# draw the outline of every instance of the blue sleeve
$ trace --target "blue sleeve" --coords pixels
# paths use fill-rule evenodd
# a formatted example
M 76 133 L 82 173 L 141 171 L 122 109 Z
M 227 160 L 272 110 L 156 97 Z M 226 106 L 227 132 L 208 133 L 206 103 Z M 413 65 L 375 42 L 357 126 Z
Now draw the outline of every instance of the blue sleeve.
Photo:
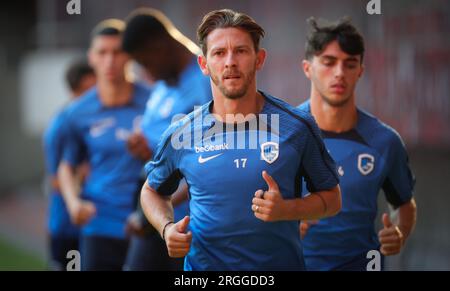
M 180 151 L 173 148 L 171 141 L 172 134 L 170 134 L 172 128 L 169 128 L 164 134 L 159 144 L 155 155 L 152 160 L 145 165 L 145 169 L 147 176 L 147 182 L 149 186 L 160 194 L 166 196 L 173 194 L 176 190 L 182 177 L 181 173 L 178 168 L 178 156 Z
M 313 192 L 328 190 L 338 185 L 339 179 L 336 170 L 336 166 L 334 161 L 328 152 L 324 144 L 318 127 L 313 118 L 312 118 L 305 123 L 306 127 L 305 129 L 306 134 L 304 135 L 305 141 L 304 149 L 301 160 L 300 171 L 305 180 L 308 191 Z
M 44 137 L 43 143 L 45 159 L 46 169 L 47 173 L 51 175 L 56 175 L 58 166 L 61 159 L 62 151 L 61 128 L 61 123 L 59 122 L 61 118 L 57 115 L 51 122 L 45 132 Z
M 389 166 L 387 174 L 382 187 L 386 196 L 387 201 L 396 208 L 411 200 L 413 193 L 415 183 L 415 179 L 409 165 L 409 159 L 403 142 L 397 133 L 392 140 L 389 155 Z
M 70 116 L 62 127 L 64 131 L 63 136 L 63 160 L 73 167 L 75 167 L 82 163 L 86 158 L 85 152 L 86 154 L 85 146 L 84 142 L 82 138 L 82 134 L 76 126 L 74 120 L 76 119 Z

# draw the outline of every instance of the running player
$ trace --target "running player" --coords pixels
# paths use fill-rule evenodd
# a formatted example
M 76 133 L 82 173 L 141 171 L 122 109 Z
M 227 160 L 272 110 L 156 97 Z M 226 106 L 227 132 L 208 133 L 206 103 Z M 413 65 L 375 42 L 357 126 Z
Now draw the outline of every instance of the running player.
M 306 55 L 303 64 L 304 73 L 311 81 L 311 93 L 309 101 L 301 105 L 301 109 L 311 112 L 322 132 L 327 147 L 337 164 L 341 182 L 342 200 L 342 210 L 338 215 L 312 223 L 303 222 L 301 226 L 307 270 L 366 270 L 368 262 L 373 256 L 366 257 L 370 250 L 380 250 L 383 255 L 391 255 L 398 254 L 415 226 L 416 208 L 413 195 L 414 179 L 408 164 L 408 157 L 403 143 L 397 132 L 371 115 L 355 106 L 355 87 L 363 72 L 364 41 L 362 36 L 350 22 L 344 19 L 336 23 L 327 23 L 320 25 L 312 18 L 310 22 L 312 29 L 306 44 Z M 382 216 L 383 228 L 376 235 L 374 223 L 377 213 L 377 196 L 382 188 L 388 202 L 398 209 L 398 222 L 394 224 L 386 213 Z
M 79 250 L 79 231 L 77 227 L 71 223 L 69 215 L 63 199 L 61 195 L 57 178 L 57 170 L 63 154 L 63 126 L 66 121 L 66 105 L 52 120 L 45 131 L 43 141 L 46 164 L 46 170 L 48 182 L 50 190 L 49 199 L 48 218 L 47 222 L 49 234 L 50 258 L 50 262 L 49 266 L 50 270 L 65 270 L 65 265 L 67 262 L 66 255 L 69 250 Z M 95 84 L 95 75 L 93 70 L 85 60 L 72 63 L 67 70 L 66 75 L 66 81 L 69 87 L 71 95 L 71 101 L 76 99 Z
M 326 151 L 317 126 L 310 115 L 292 107 L 286 103 L 256 89 L 256 72 L 262 68 L 267 53 L 258 45 L 265 32 L 250 16 L 225 9 L 211 12 L 205 16 L 197 31 L 203 54 L 197 59 L 204 74 L 210 76 L 214 102 L 209 102 L 170 127 L 164 135 L 153 160 L 146 165 L 148 177 L 141 194 L 141 202 L 146 215 L 166 242 L 171 257 L 182 257 L 186 255 L 184 270 L 304 270 L 301 242 L 298 233 L 298 220 L 324 217 L 336 214 L 340 208 L 340 192 L 334 163 Z M 189 186 L 190 204 L 190 215 L 175 223 L 169 197 L 183 176 Z M 297 196 L 301 190 L 301 177 L 305 177 L 309 189 L 315 194 L 303 199 Z
M 212 99 L 211 90 L 208 78 L 202 74 L 195 57 L 200 53 L 200 49 L 190 40 L 183 35 L 162 12 L 154 9 L 147 8 L 133 11 L 128 18 L 123 40 L 123 48 L 139 63 L 156 82 L 151 93 L 143 119 L 142 130 L 143 134 L 136 133 L 131 138 L 135 140 L 145 138 L 152 152 L 155 151 L 162 135 L 177 114 L 186 114 L 194 110 L 194 106 L 199 106 Z M 183 260 L 175 260 L 168 257 L 165 245 L 156 231 L 148 233 L 145 237 L 133 237 L 131 243 L 126 266 L 126 270 L 182 270 Z M 187 188 L 184 183 L 178 192 L 173 195 L 172 203 L 175 207 L 175 220 L 181 219 L 188 214 Z M 149 223 L 140 210 L 141 220 L 138 225 L 143 226 Z
M 149 93 L 145 86 L 128 82 L 125 77 L 125 67 L 130 57 L 121 49 L 122 35 L 125 23 L 119 20 L 111 19 L 102 22 L 94 29 L 88 56 L 97 77 L 97 85 L 69 108 L 68 113 L 67 131 L 65 135 L 64 156 L 58 171 L 62 192 L 73 222 L 83 226 L 81 236 L 81 270 L 121 270 L 125 259 L 128 243 L 125 233 L 125 223 L 128 216 L 135 208 L 133 197 L 138 188 L 140 174 L 143 164 L 143 157 L 130 153 L 127 149 L 127 141 L 131 133 L 139 127 Z M 87 160 L 90 166 L 90 173 L 81 191 L 76 182 L 73 169 L 83 160 Z

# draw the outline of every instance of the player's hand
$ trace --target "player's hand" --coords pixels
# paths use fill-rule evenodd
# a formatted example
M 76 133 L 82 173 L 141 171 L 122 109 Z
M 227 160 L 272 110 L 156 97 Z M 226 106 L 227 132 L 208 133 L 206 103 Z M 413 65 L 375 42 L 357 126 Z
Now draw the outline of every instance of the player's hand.
M 382 220 L 384 227 L 378 234 L 379 240 L 381 244 L 381 248 L 380 250 L 382 254 L 386 256 L 398 254 L 403 246 L 404 242 L 404 237 L 401 231 L 397 225 L 393 225 L 389 218 L 388 214 L 384 213 L 382 217 Z
M 135 235 L 139 236 L 143 236 L 147 233 L 144 227 L 141 222 L 140 215 L 135 211 L 128 216 L 125 228 L 125 231 L 128 236 Z
M 301 239 L 303 239 L 307 233 L 311 225 L 314 225 L 318 223 L 318 220 L 308 220 L 304 221 L 301 221 L 300 225 L 299 226 L 300 233 Z
M 279 188 L 275 180 L 265 171 L 263 171 L 262 175 L 268 186 L 268 191 L 258 190 L 255 192 L 255 196 L 252 201 L 252 209 L 256 217 L 266 222 L 284 220 L 286 202 L 283 198 L 279 190 Z
M 141 160 L 146 161 L 150 159 L 152 155 L 152 151 L 150 149 L 144 136 L 140 132 L 136 132 L 131 134 L 127 141 L 127 147 L 129 152 L 134 156 Z
M 74 200 L 69 206 L 68 208 L 70 216 L 72 223 L 76 225 L 81 225 L 79 226 L 86 224 L 96 213 L 96 209 L 95 204 L 89 201 L 78 199 L 79 200 Z
M 187 231 L 190 219 L 190 216 L 185 216 L 183 219 L 174 224 L 167 226 L 164 236 L 168 251 L 169 256 L 174 258 L 178 258 L 186 256 L 189 251 L 192 239 L 192 235 L 191 231 Z

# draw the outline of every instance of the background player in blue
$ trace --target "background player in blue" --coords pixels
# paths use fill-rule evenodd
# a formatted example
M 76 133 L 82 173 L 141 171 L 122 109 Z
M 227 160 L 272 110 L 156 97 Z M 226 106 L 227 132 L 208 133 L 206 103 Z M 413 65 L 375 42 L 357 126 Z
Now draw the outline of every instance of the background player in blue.
M 185 256 L 185 270 L 304 270 L 301 242 L 298 233 L 298 220 L 333 215 L 340 210 L 340 194 L 335 166 L 319 136 L 318 128 L 310 115 L 294 108 L 282 101 L 256 90 L 256 71 L 262 68 L 266 54 L 265 50 L 259 48 L 259 42 L 265 31 L 249 16 L 229 10 L 219 10 L 207 13 L 197 31 L 203 54 L 198 60 L 203 73 L 210 76 L 214 101 L 206 104 L 169 128 L 164 135 L 154 159 L 146 165 L 148 179 L 142 190 L 141 201 L 145 214 L 166 242 L 170 256 L 177 257 Z M 248 137 L 255 132 L 264 137 L 261 121 L 256 128 L 244 126 L 246 122 L 255 122 L 254 114 L 263 114 L 275 119 L 279 118 L 279 130 L 271 130 L 271 138 L 260 137 L 256 146 L 238 147 L 230 140 L 244 134 L 248 143 L 255 141 Z M 182 176 L 189 186 L 190 202 L 190 215 L 175 223 L 169 196 L 176 188 Z M 176 135 L 186 130 L 193 133 L 188 140 L 195 142 L 185 147 L 177 148 Z M 302 176 L 307 177 L 307 186 L 315 194 L 303 199 L 295 195 L 300 193 Z M 197 123 L 195 119 L 198 115 L 209 116 L 209 121 Z M 213 137 L 209 135 L 209 131 L 213 126 L 222 129 Z M 244 122 L 234 123 L 239 115 L 249 117 Z M 231 125 L 230 130 L 222 131 L 224 125 Z M 266 124 L 275 125 L 272 120 Z
M 88 92 L 68 109 L 67 133 L 65 134 L 64 157 L 58 171 L 63 194 L 73 221 L 77 224 L 83 225 L 81 237 L 81 270 L 121 270 L 126 254 L 128 243 L 125 234 L 125 223 L 128 216 L 135 208 L 134 193 L 138 190 L 140 173 L 143 166 L 143 160 L 131 154 L 127 149 L 127 141 L 131 133 L 139 127 L 148 97 L 150 91 L 144 86 L 128 82 L 125 77 L 125 66 L 130 58 L 121 48 L 122 34 L 125 24 L 119 20 L 104 20 L 94 29 L 88 56 L 97 77 L 97 86 Z M 90 173 L 81 191 L 79 189 L 74 178 L 73 170 L 82 160 L 87 160 L 90 166 Z
M 345 19 L 335 23 L 325 23 L 320 25 L 312 18 L 310 22 L 312 29 L 306 44 L 306 56 L 302 66 L 305 74 L 311 81 L 311 99 L 299 107 L 305 110 L 311 112 L 322 132 L 326 146 L 337 164 L 342 194 L 342 210 L 338 215 L 318 221 L 314 224 L 302 223 L 301 231 L 304 236 L 304 251 L 307 268 L 313 270 L 365 270 L 370 259 L 366 258 L 368 251 L 379 249 L 383 255 L 393 255 L 399 253 L 415 224 L 416 214 L 416 206 L 412 196 L 414 184 L 414 179 L 408 164 L 408 157 L 403 143 L 397 132 L 371 115 L 357 108 L 355 104 L 355 87 L 363 72 L 364 39 L 352 24 Z M 394 224 L 386 213 L 382 217 L 384 228 L 376 235 L 374 223 L 377 213 L 377 195 L 382 188 L 388 202 L 398 209 L 398 222 Z
M 163 133 L 170 125 L 174 116 L 178 114 L 186 114 L 194 110 L 194 106 L 200 106 L 212 99 L 209 78 L 203 75 L 196 61 L 196 56 L 200 53 L 200 49 L 190 40 L 182 35 L 166 16 L 157 10 L 148 8 L 135 10 L 128 18 L 123 40 L 123 47 L 132 57 L 144 67 L 147 72 L 156 82 L 151 93 L 143 119 L 142 134 L 136 132 L 132 137 L 135 141 L 145 137 L 151 151 L 155 151 Z M 164 243 L 155 230 L 142 237 L 137 236 L 132 238 L 126 266 L 126 270 L 162 270 L 169 269 L 182 270 L 183 259 L 176 260 L 169 257 Z M 174 211 L 176 220 L 183 218 L 188 212 L 188 202 L 182 200 L 187 200 L 187 187 L 183 184 L 178 193 L 173 195 L 172 203 L 175 207 Z M 137 229 L 148 223 L 142 211 L 138 211 L 141 220 Z
M 65 270 L 65 266 L 67 262 L 66 257 L 68 250 L 78 250 L 79 231 L 77 227 L 71 223 L 70 218 L 59 189 L 59 184 L 57 178 L 57 170 L 63 154 L 63 126 L 66 121 L 66 113 L 64 107 L 52 120 L 45 131 L 43 140 L 46 165 L 47 179 L 50 191 L 49 199 L 48 218 L 49 243 L 50 247 L 50 261 L 49 268 L 52 270 Z M 75 100 L 87 90 L 95 85 L 95 75 L 93 70 L 85 60 L 72 63 L 68 68 L 66 74 L 66 81 L 69 87 L 71 94 L 71 100 Z

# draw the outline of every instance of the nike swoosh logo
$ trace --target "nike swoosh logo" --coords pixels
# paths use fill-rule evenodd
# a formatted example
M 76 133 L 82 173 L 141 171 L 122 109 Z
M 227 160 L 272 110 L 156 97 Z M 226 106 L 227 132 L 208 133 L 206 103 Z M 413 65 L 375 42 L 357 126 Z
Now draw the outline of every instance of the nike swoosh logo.
M 220 154 L 215 155 L 205 158 L 204 158 L 200 155 L 198 158 L 198 162 L 201 164 L 211 160 L 218 157 L 219 156 L 223 154 L 224 153 L 220 153 Z

